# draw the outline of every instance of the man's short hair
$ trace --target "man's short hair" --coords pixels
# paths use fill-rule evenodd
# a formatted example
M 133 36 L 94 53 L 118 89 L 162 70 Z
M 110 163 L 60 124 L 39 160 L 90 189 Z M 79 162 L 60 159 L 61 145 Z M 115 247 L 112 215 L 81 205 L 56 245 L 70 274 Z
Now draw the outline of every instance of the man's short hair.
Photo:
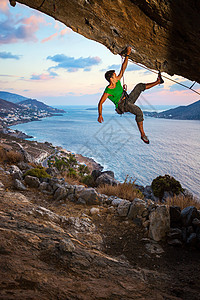
M 105 74 L 105 78 L 109 83 L 110 81 L 111 76 L 112 77 L 115 72 L 115 70 L 110 70 L 106 72 Z

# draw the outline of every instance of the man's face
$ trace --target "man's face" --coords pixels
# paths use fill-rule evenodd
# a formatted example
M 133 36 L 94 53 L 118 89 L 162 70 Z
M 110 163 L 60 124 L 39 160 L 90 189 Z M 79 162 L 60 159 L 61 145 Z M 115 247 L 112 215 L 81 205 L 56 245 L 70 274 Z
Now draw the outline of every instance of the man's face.
M 111 78 L 115 81 L 117 77 L 116 73 L 114 72 Z

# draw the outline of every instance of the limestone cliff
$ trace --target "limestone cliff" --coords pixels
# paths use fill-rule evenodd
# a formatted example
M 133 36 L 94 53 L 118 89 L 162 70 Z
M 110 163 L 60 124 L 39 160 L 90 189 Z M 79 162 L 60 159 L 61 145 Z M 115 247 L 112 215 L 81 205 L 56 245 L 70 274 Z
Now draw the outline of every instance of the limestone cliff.
M 178 0 L 174 1 L 170 0 L 80 0 L 57 0 L 53 1 L 41 0 L 19 0 L 18 2 L 40 11 L 60 21 L 80 34 L 88 38 L 103 44 L 107 47 L 115 54 L 120 53 L 126 45 L 131 45 L 135 51 L 131 55 L 131 59 L 153 69 L 159 69 L 171 75 L 176 74 L 194 81 L 200 82 L 200 54 L 200 44 L 199 40 L 200 36 L 200 17 L 199 19 L 200 3 L 198 0 Z M 10 1 L 13 6 L 16 1 Z

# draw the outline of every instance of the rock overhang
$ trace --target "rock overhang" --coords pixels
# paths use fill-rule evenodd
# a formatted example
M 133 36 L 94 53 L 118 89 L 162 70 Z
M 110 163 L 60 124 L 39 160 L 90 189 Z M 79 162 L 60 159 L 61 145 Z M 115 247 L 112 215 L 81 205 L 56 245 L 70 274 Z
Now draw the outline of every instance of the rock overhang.
M 52 1 L 42 0 L 19 0 L 19 2 L 53 17 L 63 23 L 74 31 L 88 38 L 96 41 L 106 46 L 113 54 L 119 54 L 128 45 L 132 46 L 134 51 L 130 54 L 130 59 L 135 62 L 140 63 L 151 69 L 160 70 L 171 75 L 175 74 L 200 83 L 200 44 L 199 40 L 200 36 L 200 20 L 199 16 L 200 6 L 200 2 L 195 0 L 178 0 L 174 1 L 146 0 L 59 0 Z M 16 1 L 10 1 L 12 5 Z

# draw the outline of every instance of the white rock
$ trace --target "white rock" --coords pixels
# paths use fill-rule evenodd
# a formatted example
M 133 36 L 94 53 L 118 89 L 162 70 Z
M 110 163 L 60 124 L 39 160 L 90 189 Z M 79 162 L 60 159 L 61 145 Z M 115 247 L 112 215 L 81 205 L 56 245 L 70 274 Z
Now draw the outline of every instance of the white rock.
M 0 181 L 0 189 L 3 189 L 4 188 L 4 184 Z
M 100 212 L 99 208 L 97 208 L 93 207 L 92 209 L 91 207 L 90 214 L 93 215 L 98 214 Z
M 155 243 L 149 243 L 145 245 L 146 248 L 148 252 L 152 253 L 153 254 L 159 254 L 164 253 L 164 250 L 163 249 L 159 244 Z

